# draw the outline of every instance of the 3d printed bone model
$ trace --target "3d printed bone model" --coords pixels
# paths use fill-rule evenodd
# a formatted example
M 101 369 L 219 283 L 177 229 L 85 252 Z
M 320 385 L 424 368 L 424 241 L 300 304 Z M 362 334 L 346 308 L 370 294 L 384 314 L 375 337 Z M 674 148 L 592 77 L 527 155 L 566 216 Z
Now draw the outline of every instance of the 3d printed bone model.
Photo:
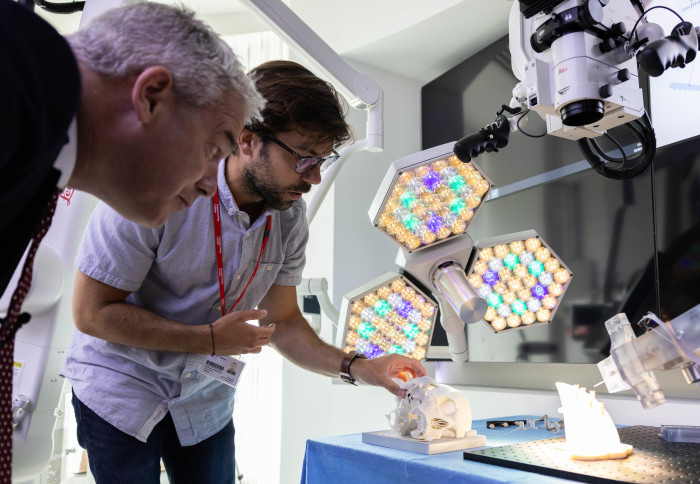
M 449 437 L 470 437 L 477 434 L 471 429 L 472 419 L 472 413 L 468 399 L 464 394 L 449 386 L 436 383 L 433 378 L 425 376 L 409 380 L 400 386 L 407 391 L 406 398 L 397 398 L 397 407 L 387 415 L 391 429 L 399 435 L 410 436 L 418 440 L 429 441 Z
M 557 382 L 556 386 L 560 396 L 562 406 L 558 411 L 564 415 L 566 442 L 566 448 L 572 460 L 593 460 L 616 459 L 627 457 L 632 451 L 632 445 L 621 443 L 617 429 L 611 418 L 605 409 L 604 404 L 596 399 L 594 391 L 587 392 L 585 388 L 564 383 Z

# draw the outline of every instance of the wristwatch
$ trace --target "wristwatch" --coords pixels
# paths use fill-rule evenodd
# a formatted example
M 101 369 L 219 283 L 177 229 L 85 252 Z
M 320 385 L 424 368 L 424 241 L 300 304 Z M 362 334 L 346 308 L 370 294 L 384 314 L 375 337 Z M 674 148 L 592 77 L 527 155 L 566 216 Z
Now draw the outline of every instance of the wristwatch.
M 353 385 L 357 385 L 357 383 L 350 373 L 350 367 L 352 363 L 356 358 L 363 359 L 367 359 L 366 355 L 356 352 L 358 351 L 351 351 L 344 357 L 341 363 L 340 376 L 342 380 Z

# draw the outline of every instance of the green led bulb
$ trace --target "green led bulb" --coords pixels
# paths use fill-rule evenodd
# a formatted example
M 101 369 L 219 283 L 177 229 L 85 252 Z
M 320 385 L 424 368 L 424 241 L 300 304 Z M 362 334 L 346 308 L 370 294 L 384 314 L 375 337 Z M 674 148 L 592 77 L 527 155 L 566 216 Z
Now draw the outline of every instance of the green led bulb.
M 467 184 L 466 180 L 460 175 L 456 175 L 449 179 L 449 186 L 452 191 L 456 193 L 459 193 L 462 188 Z
M 406 192 L 400 196 L 400 202 L 405 208 L 410 209 L 416 204 L 417 200 L 415 196 L 410 192 Z
M 506 267 L 511 270 L 520 263 L 519 259 L 516 255 L 512 253 L 508 253 L 504 258 L 503 256 L 503 262 Z
M 520 316 L 521 315 L 527 310 L 527 306 L 526 305 L 523 301 L 518 299 L 512 303 L 511 308 L 514 313 Z
M 420 224 L 420 220 L 416 217 L 413 215 L 409 214 L 403 218 L 402 222 L 405 228 L 412 231 L 416 229 L 419 225 Z
M 488 305 L 497 308 L 502 304 L 502 299 L 500 295 L 496 293 L 493 293 L 489 294 L 486 300 L 487 300 Z
M 537 277 L 544 271 L 544 266 L 540 261 L 534 260 L 528 267 L 528 269 L 531 274 Z
M 466 208 L 466 202 L 461 198 L 455 198 L 450 204 L 450 210 L 454 213 L 458 215 L 461 213 L 464 208 Z
M 392 308 L 390 304 L 386 301 L 380 298 L 375 304 L 373 308 L 376 314 L 382 318 L 386 317 L 386 315 L 390 312 Z
M 364 323 L 361 323 L 357 330 L 358 333 L 361 337 L 366 339 L 369 338 L 374 331 L 374 329 L 372 325 L 366 322 L 362 322 Z
M 398 344 L 394 344 L 388 349 L 387 353 L 390 354 L 394 353 L 402 355 L 404 352 L 403 348 L 399 345 Z
M 403 331 L 407 338 L 414 339 L 420 332 L 420 330 L 417 325 L 413 324 L 409 324 L 404 327 Z

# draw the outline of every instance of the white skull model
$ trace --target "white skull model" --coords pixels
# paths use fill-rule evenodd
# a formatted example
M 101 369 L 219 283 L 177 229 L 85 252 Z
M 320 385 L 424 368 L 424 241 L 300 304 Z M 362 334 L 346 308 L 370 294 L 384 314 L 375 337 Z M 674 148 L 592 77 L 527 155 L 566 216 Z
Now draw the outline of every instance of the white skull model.
M 472 416 L 470 404 L 466 396 L 462 393 L 447 385 L 437 384 L 433 378 L 426 376 L 412 379 L 402 384 L 401 388 L 406 389 L 407 393 L 405 398 L 397 398 L 397 407 L 387 415 L 391 428 L 400 435 L 408 435 L 419 440 L 429 441 L 446 437 L 464 437 L 471 429 Z

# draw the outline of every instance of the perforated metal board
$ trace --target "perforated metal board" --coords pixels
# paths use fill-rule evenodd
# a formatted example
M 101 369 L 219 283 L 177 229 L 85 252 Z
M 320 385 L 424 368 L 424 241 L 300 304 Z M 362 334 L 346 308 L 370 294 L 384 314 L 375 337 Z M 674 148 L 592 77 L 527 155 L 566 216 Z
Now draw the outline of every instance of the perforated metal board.
M 620 441 L 634 446 L 632 454 L 625 459 L 598 461 L 572 461 L 564 450 L 565 438 L 550 439 L 464 452 L 464 459 L 584 482 L 599 483 L 693 483 L 700 483 L 700 444 L 667 442 L 659 437 L 660 428 L 648 426 L 634 426 L 619 429 Z

